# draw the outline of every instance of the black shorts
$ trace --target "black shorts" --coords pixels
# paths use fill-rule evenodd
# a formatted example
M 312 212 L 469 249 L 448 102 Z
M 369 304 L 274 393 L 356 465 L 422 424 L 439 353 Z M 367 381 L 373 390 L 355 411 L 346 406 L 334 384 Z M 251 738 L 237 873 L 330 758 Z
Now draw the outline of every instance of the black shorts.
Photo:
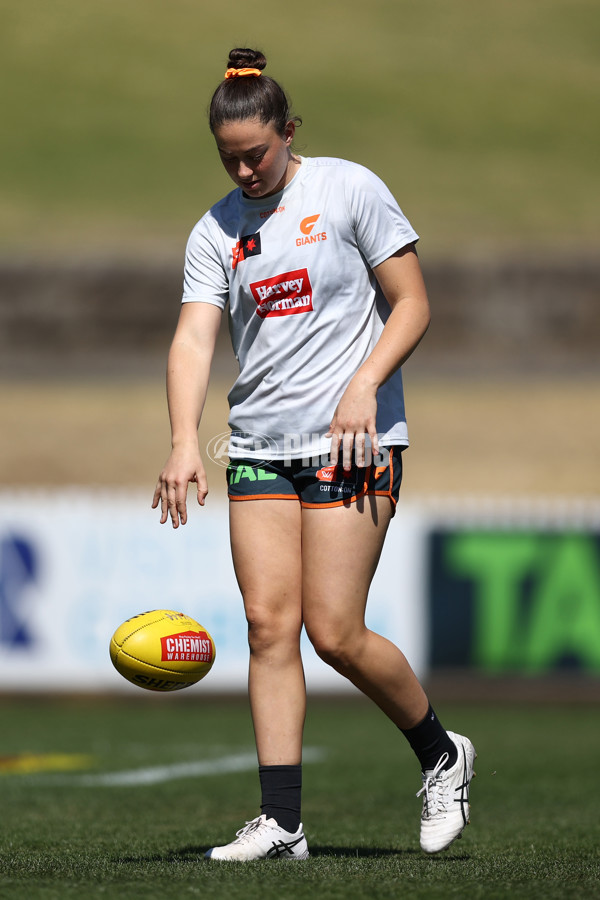
M 359 467 L 353 464 L 349 472 L 344 472 L 342 465 L 307 465 L 307 460 L 274 460 L 267 462 L 247 458 L 231 460 L 227 469 L 228 495 L 231 501 L 266 499 L 299 500 L 303 508 L 316 508 L 349 505 L 364 496 L 389 496 L 394 511 L 398 499 L 402 476 L 402 451 L 404 447 L 399 447 L 382 448 L 380 453 L 368 467 Z

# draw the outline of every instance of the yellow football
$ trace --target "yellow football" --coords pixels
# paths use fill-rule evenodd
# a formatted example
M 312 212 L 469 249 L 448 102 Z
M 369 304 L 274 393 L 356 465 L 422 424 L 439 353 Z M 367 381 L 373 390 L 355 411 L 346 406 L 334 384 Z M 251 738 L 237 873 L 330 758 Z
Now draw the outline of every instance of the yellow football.
M 142 613 L 127 620 L 117 628 L 110 641 L 110 657 L 117 671 L 127 680 L 140 687 L 153 691 L 166 692 L 183 689 L 197 683 L 209 672 L 214 662 L 216 653 L 214 642 L 207 630 L 196 621 L 181 612 L 161 609 Z

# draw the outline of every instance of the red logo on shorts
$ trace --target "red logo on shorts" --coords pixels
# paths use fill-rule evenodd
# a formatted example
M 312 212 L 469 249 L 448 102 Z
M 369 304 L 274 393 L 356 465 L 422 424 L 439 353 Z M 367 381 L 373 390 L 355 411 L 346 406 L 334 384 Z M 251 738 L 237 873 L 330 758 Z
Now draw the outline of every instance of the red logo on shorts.
M 212 644 L 206 632 L 187 631 L 167 636 L 161 638 L 162 654 L 161 661 L 189 661 L 212 662 Z
M 256 313 L 262 318 L 302 313 L 313 310 L 312 295 L 312 288 L 307 269 L 303 268 L 278 275 L 249 285 L 257 305 Z
M 321 481 L 327 481 L 332 482 L 336 471 L 337 466 L 332 465 L 330 466 L 321 468 L 316 474 L 316 478 Z

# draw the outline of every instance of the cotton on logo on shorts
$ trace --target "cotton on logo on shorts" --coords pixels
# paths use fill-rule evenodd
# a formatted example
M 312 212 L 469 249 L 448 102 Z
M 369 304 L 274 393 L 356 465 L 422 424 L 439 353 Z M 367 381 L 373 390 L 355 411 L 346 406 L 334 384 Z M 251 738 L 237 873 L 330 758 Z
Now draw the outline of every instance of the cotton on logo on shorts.
M 250 288 L 257 305 L 257 314 L 262 318 L 295 314 L 313 311 L 312 290 L 307 268 L 287 272 L 258 282 L 251 283 Z

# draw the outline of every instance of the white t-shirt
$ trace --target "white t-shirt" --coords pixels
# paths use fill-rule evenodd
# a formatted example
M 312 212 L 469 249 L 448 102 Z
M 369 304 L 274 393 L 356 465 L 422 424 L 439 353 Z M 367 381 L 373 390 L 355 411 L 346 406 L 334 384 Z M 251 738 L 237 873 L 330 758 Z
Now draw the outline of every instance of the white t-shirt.
M 237 188 L 210 209 L 194 228 L 187 245 L 183 302 L 208 302 L 224 309 L 229 300 L 230 331 L 240 373 L 229 394 L 232 457 L 265 458 L 266 446 L 272 459 L 326 455 L 332 439 L 324 438 L 342 393 L 379 338 L 390 310 L 371 269 L 419 238 L 384 183 L 367 168 L 335 158 L 304 158 L 294 178 L 281 192 L 264 199 L 249 199 Z M 381 446 L 408 445 L 401 374 L 399 369 L 378 391 L 377 429 Z

